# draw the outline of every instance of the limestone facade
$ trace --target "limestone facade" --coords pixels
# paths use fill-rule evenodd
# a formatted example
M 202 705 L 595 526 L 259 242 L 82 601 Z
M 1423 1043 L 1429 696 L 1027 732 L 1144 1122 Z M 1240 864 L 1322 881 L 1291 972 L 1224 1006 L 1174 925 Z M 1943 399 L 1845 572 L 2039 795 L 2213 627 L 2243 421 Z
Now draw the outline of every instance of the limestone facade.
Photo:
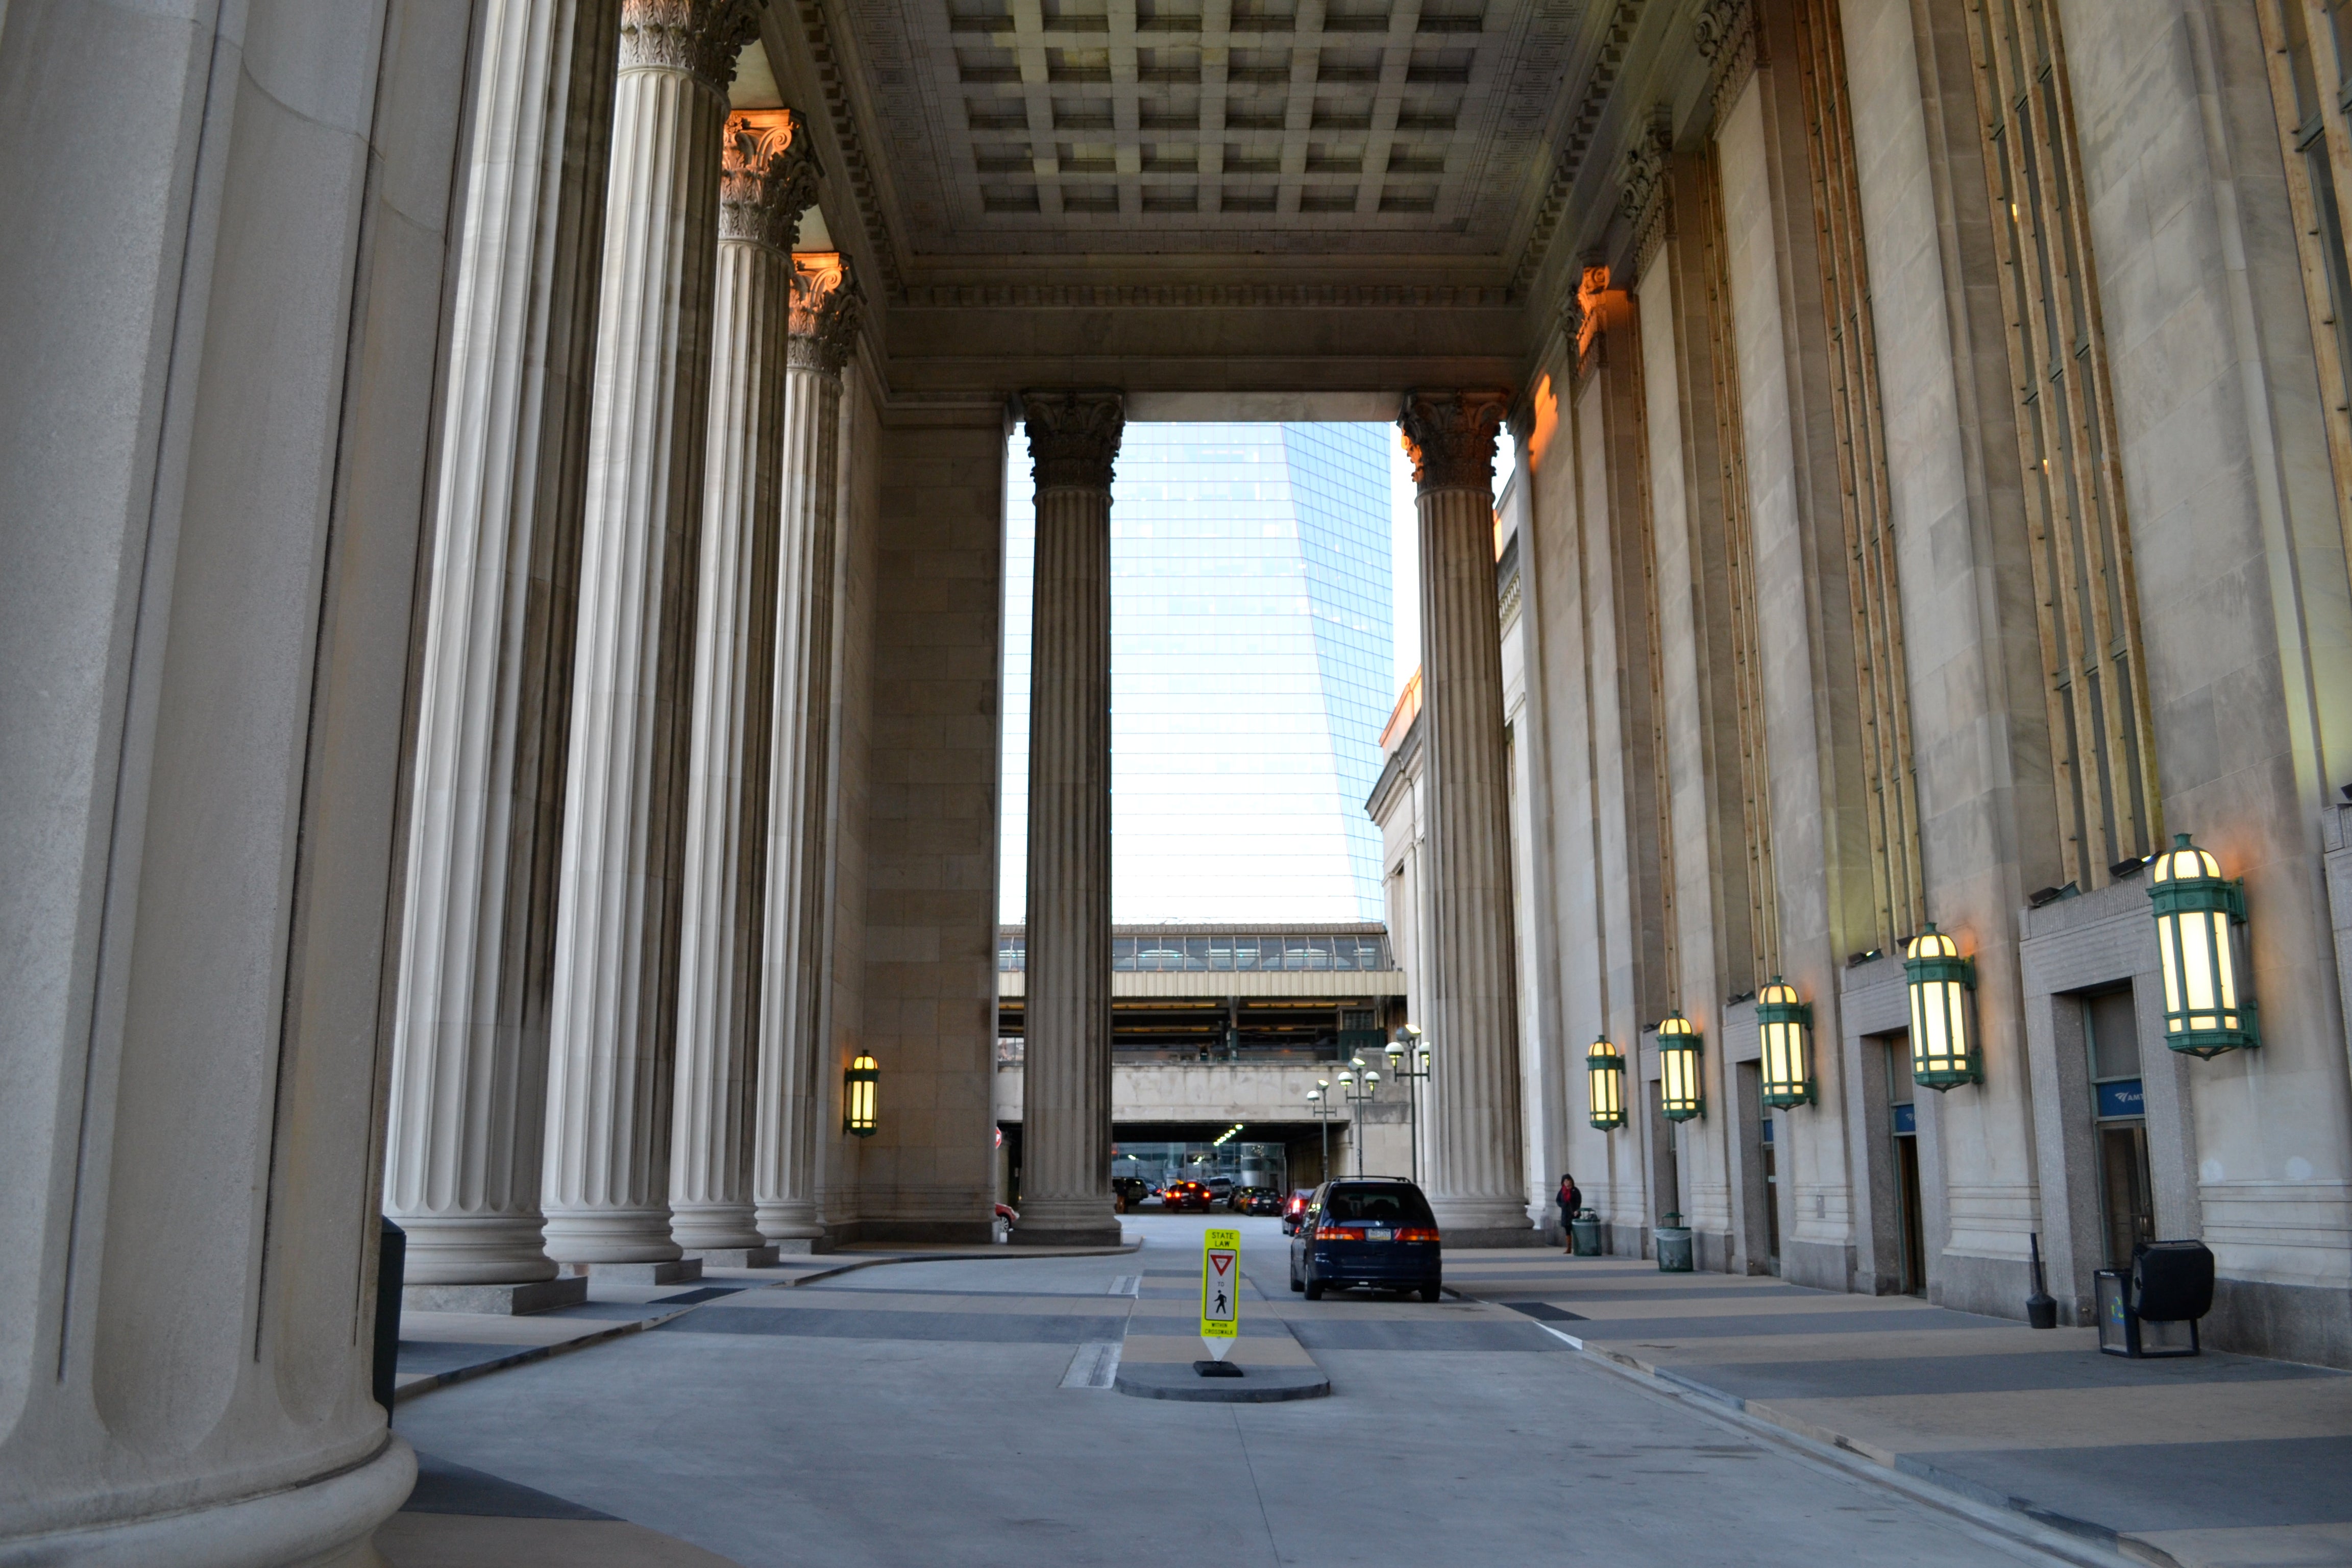
M 2202 1237 L 2221 1268 L 2211 1345 L 2352 1365 L 2352 426 L 2343 58 L 2292 0 L 1789 0 L 1164 8 L 1157 41 L 1083 16 L 730 0 L 312 0 L 299 8 L 17 5 L 0 22 L 0 1560 L 358 1563 L 414 1469 L 370 1395 L 379 1208 L 413 1230 L 414 1286 L 543 1304 L 556 1268 L 690 1268 L 681 1253 L 988 1235 L 998 1093 L 1018 1076 L 1035 1233 L 1108 1237 L 1107 507 L 1119 418 L 1401 417 L 1421 458 L 1425 681 L 1381 791 L 1392 932 L 1437 1051 L 1415 1158 L 1453 1231 L 1534 1240 L 1569 1170 L 1625 1256 L 1669 1210 L 1694 1225 L 1703 1266 L 2018 1315 L 2036 1248 L 2066 1320 L 2133 1236 Z M 2170 1051 L 2144 859 L 2180 832 L 2242 879 L 2261 1045 L 2206 1059 Z M 1042 493 L 1030 865 L 998 864 L 1005 503 L 1025 484 Z M 1980 1079 L 1936 1091 L 1909 1080 L 1903 944 L 1932 921 L 1971 958 Z M 731 112 L 792 123 L 811 157 L 797 242 L 727 164 Z M 997 887 L 1030 886 L 1027 1064 L 994 1070 Z M 1767 1110 L 1755 994 L 1779 976 L 1812 1008 L 1810 1093 Z M 1679 1013 L 1702 1034 L 1699 1115 L 1665 1117 L 1655 1026 Z M 1583 1053 L 1599 1037 L 1624 1053 L 1626 1124 L 1591 1125 Z M 842 1075 L 863 1055 L 880 1073 L 877 1125 L 843 1125 Z M 1484 452 L 1507 408 L 1512 484 L 1490 518 Z M 1023 476 L 1007 444 L 1022 420 L 1055 437 Z

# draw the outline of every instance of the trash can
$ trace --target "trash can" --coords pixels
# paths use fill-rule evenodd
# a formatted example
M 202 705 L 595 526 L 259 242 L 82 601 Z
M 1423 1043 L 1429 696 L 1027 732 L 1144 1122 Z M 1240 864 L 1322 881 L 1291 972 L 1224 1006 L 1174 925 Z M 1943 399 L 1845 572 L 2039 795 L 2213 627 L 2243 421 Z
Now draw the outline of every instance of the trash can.
M 2100 1351 L 2134 1359 L 2191 1356 L 2201 1353 L 2197 1320 L 2210 1310 L 2214 1275 L 2212 1256 L 2200 1241 L 2179 1240 L 2138 1244 L 2130 1270 L 2100 1270 L 2094 1276 Z
M 1683 1217 L 1679 1211 L 1671 1211 L 1662 1217 L 1663 1223 L 1653 1228 L 1658 1269 L 1662 1272 L 1694 1272 L 1694 1253 L 1691 1229 L 1678 1223 Z
M 1591 1209 L 1581 1209 L 1577 1212 L 1570 1224 L 1573 1255 L 1580 1257 L 1597 1257 L 1601 1255 L 1601 1222 Z
M 378 1270 L 373 1350 L 373 1392 L 376 1402 L 383 1405 L 389 1418 L 393 1410 L 395 1391 L 404 1267 L 405 1232 L 386 1216 L 380 1223 Z

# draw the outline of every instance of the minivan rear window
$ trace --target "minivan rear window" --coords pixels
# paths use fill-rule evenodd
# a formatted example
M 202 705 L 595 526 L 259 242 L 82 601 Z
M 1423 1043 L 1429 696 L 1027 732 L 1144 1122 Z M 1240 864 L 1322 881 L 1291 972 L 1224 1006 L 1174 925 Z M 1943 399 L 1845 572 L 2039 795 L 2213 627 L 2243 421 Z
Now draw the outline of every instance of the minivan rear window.
M 1434 1222 L 1423 1195 L 1414 1187 L 1402 1184 L 1374 1185 L 1336 1186 L 1328 1196 L 1325 1217 L 1328 1221 L 1393 1226 L 1431 1226 Z

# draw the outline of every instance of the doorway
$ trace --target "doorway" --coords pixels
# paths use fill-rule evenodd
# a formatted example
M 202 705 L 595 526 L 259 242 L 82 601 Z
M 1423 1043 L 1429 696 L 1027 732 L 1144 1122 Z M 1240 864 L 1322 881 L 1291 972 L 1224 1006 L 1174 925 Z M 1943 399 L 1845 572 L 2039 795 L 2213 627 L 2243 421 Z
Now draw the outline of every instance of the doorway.
M 1924 1295 L 1926 1281 L 1924 1213 L 1916 1131 L 1915 1092 L 1907 1032 L 1887 1037 L 1883 1047 L 1887 1055 L 1885 1075 L 1890 1095 L 1890 1126 L 1893 1139 L 1898 1228 L 1898 1290 L 1906 1295 Z
M 1760 1117 L 1760 1160 L 1763 1181 L 1763 1196 L 1769 1272 L 1777 1277 L 1781 1273 L 1780 1259 L 1781 1255 L 1775 1129 L 1773 1118 L 1767 1112 Z
M 2137 1245 L 2153 1239 L 2155 1224 L 2135 998 L 2130 985 L 2084 996 L 2082 1003 L 2098 1158 L 2105 1268 L 2128 1268 Z

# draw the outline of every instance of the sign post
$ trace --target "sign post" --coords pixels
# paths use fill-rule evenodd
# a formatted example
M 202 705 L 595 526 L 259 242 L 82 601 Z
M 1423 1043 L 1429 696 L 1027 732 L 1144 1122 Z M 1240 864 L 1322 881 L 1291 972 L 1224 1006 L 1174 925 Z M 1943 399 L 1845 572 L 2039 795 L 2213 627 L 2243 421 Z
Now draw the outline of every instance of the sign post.
M 1240 1376 L 1242 1369 L 1225 1363 L 1238 1332 L 1240 1233 L 1235 1229 L 1212 1229 L 1205 1232 L 1202 1256 L 1200 1333 L 1210 1358 L 1195 1363 L 1195 1372 L 1203 1376 Z

